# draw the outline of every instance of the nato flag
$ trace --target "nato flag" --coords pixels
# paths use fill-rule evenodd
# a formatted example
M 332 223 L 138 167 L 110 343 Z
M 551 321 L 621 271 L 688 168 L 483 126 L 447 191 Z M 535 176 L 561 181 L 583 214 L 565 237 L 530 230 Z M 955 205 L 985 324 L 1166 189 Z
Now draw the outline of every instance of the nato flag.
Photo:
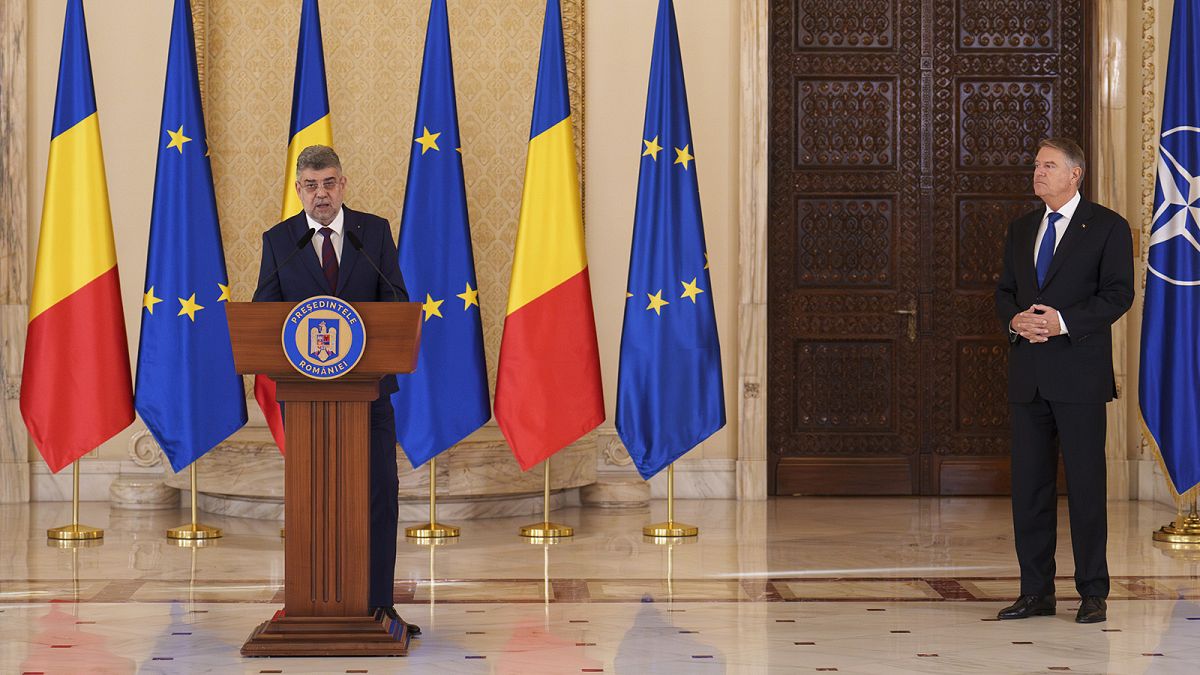
M 242 379 L 235 371 L 224 303 L 230 298 L 199 90 L 190 4 L 187 0 L 176 0 L 171 34 L 158 151 L 136 379 L 135 406 L 176 471 L 182 470 L 245 424 L 247 417 Z
M 651 64 L 619 368 L 616 427 L 642 477 L 648 479 L 723 426 L 726 422 L 719 346 L 699 196 L 692 134 L 672 0 L 660 0 Z
M 1175 4 L 1165 87 L 1161 136 L 1157 160 L 1157 182 L 1149 246 L 1141 346 L 1139 403 L 1146 428 L 1158 448 L 1176 491 L 1181 493 L 1200 483 L 1200 417 L 1195 409 L 1200 397 L 1200 228 L 1195 204 L 1200 195 L 1200 63 L 1195 57 L 1200 47 L 1200 4 L 1187 0 L 1177 0 Z
M 391 396 L 395 411 L 398 442 L 415 469 L 483 425 L 491 416 L 476 277 L 470 233 L 453 76 L 446 0 L 432 0 L 428 25 L 397 257 L 413 298 L 423 303 L 423 323 L 418 368 L 414 373 L 398 378 L 399 390 Z

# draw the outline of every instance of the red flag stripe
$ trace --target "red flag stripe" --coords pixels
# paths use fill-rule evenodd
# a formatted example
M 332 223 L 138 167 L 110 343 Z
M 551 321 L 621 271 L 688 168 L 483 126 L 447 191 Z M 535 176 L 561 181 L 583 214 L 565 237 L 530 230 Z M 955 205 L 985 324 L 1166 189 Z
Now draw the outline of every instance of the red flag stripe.
M 495 403 L 496 418 L 522 469 L 527 470 L 584 435 L 604 420 L 604 408 L 595 325 L 592 309 L 588 269 L 585 269 L 508 315 L 505 319 Z
M 29 323 L 24 361 L 20 408 L 30 434 L 51 470 L 57 472 L 94 449 L 133 422 L 132 385 L 118 274 L 115 266 L 38 315 Z
M 282 416 L 282 409 L 276 398 L 276 383 L 267 376 L 259 374 L 255 376 L 254 395 L 265 417 L 269 430 L 281 453 L 285 453 L 285 431 Z

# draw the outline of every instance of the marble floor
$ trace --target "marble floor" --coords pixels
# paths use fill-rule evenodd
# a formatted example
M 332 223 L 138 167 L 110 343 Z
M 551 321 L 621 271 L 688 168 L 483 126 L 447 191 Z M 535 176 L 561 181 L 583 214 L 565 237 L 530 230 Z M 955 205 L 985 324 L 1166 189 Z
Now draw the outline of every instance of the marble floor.
M 1113 580 L 1107 624 L 1075 625 L 1069 533 L 1059 535 L 1059 615 L 1014 622 L 993 620 L 1018 589 L 1007 500 L 987 498 L 781 498 L 758 503 L 710 500 L 677 502 L 676 517 L 702 527 L 696 540 L 668 545 L 643 539 L 640 526 L 665 517 L 665 503 L 641 510 L 563 509 L 553 519 L 576 526 L 577 536 L 554 545 L 532 545 L 516 534 L 528 518 L 464 521 L 459 541 L 432 547 L 400 540 L 395 595 L 401 615 L 425 629 L 406 658 L 240 658 L 238 650 L 252 629 L 282 605 L 282 551 L 278 522 L 204 515 L 202 522 L 223 528 L 226 536 L 203 548 L 179 547 L 165 538 L 164 530 L 185 521 L 184 511 L 124 512 L 100 503 L 84 503 L 81 521 L 106 529 L 101 544 L 68 549 L 47 544 L 45 528 L 70 522 L 70 504 L 0 505 L 0 673 L 703 673 L 837 672 L 842 673 L 1200 673 L 1200 557 L 1155 548 L 1149 533 L 1175 515 L 1169 509 L 1149 503 L 1111 502 L 1109 560 Z M 1066 502 L 1060 504 L 1060 523 L 1066 524 Z

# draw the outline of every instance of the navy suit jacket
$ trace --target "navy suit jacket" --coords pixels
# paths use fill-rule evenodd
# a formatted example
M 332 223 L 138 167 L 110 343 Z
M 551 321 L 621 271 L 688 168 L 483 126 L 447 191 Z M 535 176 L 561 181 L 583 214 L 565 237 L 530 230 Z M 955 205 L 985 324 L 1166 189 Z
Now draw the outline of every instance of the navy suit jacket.
M 352 230 L 363 244 L 362 252 L 356 251 L 344 234 L 336 289 L 329 288 L 314 247 L 310 243 L 285 265 L 278 267 L 296 248 L 297 242 L 310 227 L 303 211 L 272 227 L 263 234 L 262 254 L 256 300 L 296 302 L 318 295 L 333 295 L 348 302 L 407 301 L 408 296 L 398 264 L 397 251 L 387 220 L 371 214 L 355 211 L 343 206 L 344 230 Z M 397 390 L 395 375 L 389 375 L 381 380 L 380 395 L 389 395 Z M 369 263 L 359 259 L 368 255 L 396 289 L 395 295 L 388 284 Z M 268 278 L 272 271 L 279 268 L 278 274 Z
M 1044 284 L 1039 289 L 1034 262 L 1034 242 L 1045 211 L 1044 206 L 1017 218 L 1008 226 L 1002 272 L 995 296 L 997 314 L 1010 341 L 1008 401 L 1027 404 L 1038 394 L 1047 401 L 1090 403 L 1109 401 L 1116 396 L 1112 360 L 1111 325 L 1129 309 L 1134 297 L 1132 238 L 1128 223 L 1122 216 L 1100 205 L 1082 199 L 1054 253 Z M 1009 326 L 1014 316 L 1037 303 L 1059 310 L 1069 333 L 1036 344 L 1010 333 Z

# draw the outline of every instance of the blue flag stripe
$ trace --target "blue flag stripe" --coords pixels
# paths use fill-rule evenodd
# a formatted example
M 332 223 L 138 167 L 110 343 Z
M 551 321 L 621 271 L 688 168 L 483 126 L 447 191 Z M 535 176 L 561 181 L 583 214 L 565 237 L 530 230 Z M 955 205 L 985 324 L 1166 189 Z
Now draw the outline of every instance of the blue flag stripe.
M 81 0 L 69 0 L 66 9 L 59 75 L 51 138 L 56 137 L 97 111 L 84 12 Z
M 161 129 L 156 131 L 159 150 L 154 191 L 145 290 L 152 295 L 143 311 L 137 369 L 135 406 L 176 471 L 182 470 L 246 423 L 247 417 L 242 379 L 234 368 L 222 289 L 228 286 L 198 84 L 190 4 L 187 0 L 176 0 L 170 40 Z
M 399 389 L 393 396 L 398 442 L 415 469 L 485 424 L 491 415 L 478 295 L 470 233 L 463 168 L 461 160 L 449 30 L 445 0 L 431 2 L 398 249 L 399 263 L 414 300 L 441 303 L 425 315 L 417 371 L 398 378 Z
M 304 0 L 302 7 L 300 31 L 297 44 L 296 73 L 294 80 L 293 103 L 290 124 L 289 138 L 329 114 L 323 44 L 318 0 Z
M 530 138 L 534 138 L 566 119 L 570 114 L 570 107 L 561 16 L 560 0 L 547 0 L 535 93 Z
M 619 364 L 616 427 L 640 474 L 647 480 L 723 426 L 726 422 L 719 346 L 705 244 L 695 160 L 677 30 L 671 0 L 660 0 L 650 72 L 628 284 Z

